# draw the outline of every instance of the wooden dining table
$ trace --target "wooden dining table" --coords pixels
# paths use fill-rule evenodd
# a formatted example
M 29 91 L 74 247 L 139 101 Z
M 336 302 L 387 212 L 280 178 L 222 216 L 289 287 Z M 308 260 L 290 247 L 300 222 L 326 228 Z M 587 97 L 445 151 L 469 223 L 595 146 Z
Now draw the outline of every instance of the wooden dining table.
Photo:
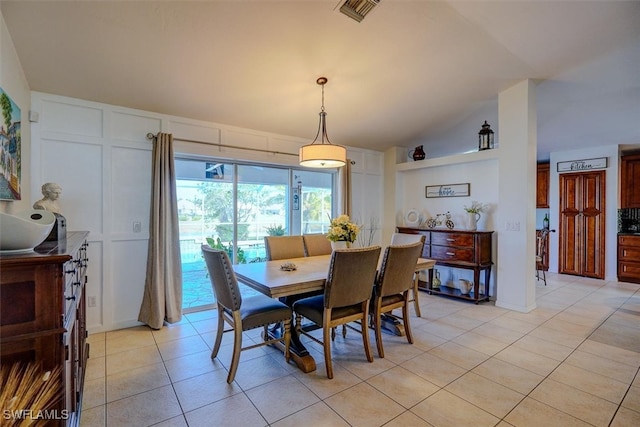
M 243 264 L 234 264 L 233 268 L 238 281 L 267 296 L 275 298 L 304 294 L 310 292 L 323 290 L 328 274 L 331 255 L 316 256 Z M 303 372 L 313 372 L 316 368 L 315 361 L 301 342 L 297 333 L 292 329 L 290 353 L 292 359 Z M 415 268 L 416 272 L 433 268 L 435 261 L 430 259 L 419 258 Z M 282 267 L 289 263 L 295 265 L 295 269 L 287 270 Z M 273 334 L 279 333 L 275 328 L 269 332 Z

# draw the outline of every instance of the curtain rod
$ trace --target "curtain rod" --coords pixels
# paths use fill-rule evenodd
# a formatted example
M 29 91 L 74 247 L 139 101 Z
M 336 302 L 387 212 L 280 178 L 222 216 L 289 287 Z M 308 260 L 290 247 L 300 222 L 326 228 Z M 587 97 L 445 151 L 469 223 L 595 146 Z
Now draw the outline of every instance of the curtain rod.
M 203 141 L 179 138 L 174 138 L 174 140 L 179 141 L 199 144 L 203 144 L 207 145 L 211 147 L 220 147 L 237 149 L 254 151 L 278 155 L 278 154 L 298 157 L 299 154 L 269 150 L 253 148 L 222 144 L 218 143 L 214 143 Z M 150 140 L 155 140 L 157 136 L 151 133 L 147 133 L 146 137 Z

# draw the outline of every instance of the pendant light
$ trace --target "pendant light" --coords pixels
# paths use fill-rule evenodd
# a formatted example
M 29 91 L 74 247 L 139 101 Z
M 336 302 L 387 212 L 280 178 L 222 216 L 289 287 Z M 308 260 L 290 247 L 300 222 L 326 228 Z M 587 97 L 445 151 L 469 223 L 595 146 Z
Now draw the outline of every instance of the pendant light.
M 330 168 L 341 167 L 346 164 L 346 149 L 341 146 L 331 144 L 327 135 L 326 128 L 326 114 L 324 104 L 324 86 L 328 80 L 326 77 L 318 77 L 316 83 L 322 86 L 322 105 L 320 113 L 319 126 L 316 136 L 313 142 L 300 148 L 299 153 L 299 162 L 301 166 L 320 168 Z M 317 140 L 320 135 L 320 141 Z

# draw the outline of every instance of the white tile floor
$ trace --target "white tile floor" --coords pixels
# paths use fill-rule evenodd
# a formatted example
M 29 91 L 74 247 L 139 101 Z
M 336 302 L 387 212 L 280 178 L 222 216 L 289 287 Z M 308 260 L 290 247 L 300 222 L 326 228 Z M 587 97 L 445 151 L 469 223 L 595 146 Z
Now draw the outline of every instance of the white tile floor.
M 306 374 L 284 361 L 283 355 L 268 346 L 243 352 L 235 383 L 225 383 L 231 354 L 231 337 L 228 333 L 217 360 L 209 359 L 217 321 L 213 310 L 185 315 L 183 321 L 156 331 L 141 327 L 90 335 L 91 355 L 86 375 L 81 425 L 86 426 L 349 426 L 640 426 L 640 285 L 548 274 L 548 286 L 537 285 L 537 309 L 527 314 L 497 308 L 491 303 L 474 304 L 420 293 L 423 318 L 411 318 L 415 342 L 412 346 L 403 338 L 384 333 L 385 359 L 378 358 L 372 333 L 374 363 L 366 363 L 360 335 L 350 330 L 345 340 L 338 333 L 333 350 L 335 379 L 326 379 L 321 347 L 311 341 L 307 344 L 319 367 L 315 372 Z M 245 339 L 259 339 L 259 331 L 252 331 Z

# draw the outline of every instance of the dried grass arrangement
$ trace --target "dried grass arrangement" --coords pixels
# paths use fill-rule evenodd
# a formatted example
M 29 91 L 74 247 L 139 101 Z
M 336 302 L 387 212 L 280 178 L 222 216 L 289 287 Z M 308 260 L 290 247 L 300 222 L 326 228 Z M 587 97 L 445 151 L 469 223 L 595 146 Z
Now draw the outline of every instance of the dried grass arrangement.
M 58 367 L 50 371 L 44 371 L 38 363 L 15 363 L 9 366 L 3 364 L 0 368 L 0 426 L 12 426 L 16 427 L 46 425 L 50 420 L 38 417 L 44 411 L 50 411 L 62 397 L 62 392 L 60 385 L 61 369 Z

